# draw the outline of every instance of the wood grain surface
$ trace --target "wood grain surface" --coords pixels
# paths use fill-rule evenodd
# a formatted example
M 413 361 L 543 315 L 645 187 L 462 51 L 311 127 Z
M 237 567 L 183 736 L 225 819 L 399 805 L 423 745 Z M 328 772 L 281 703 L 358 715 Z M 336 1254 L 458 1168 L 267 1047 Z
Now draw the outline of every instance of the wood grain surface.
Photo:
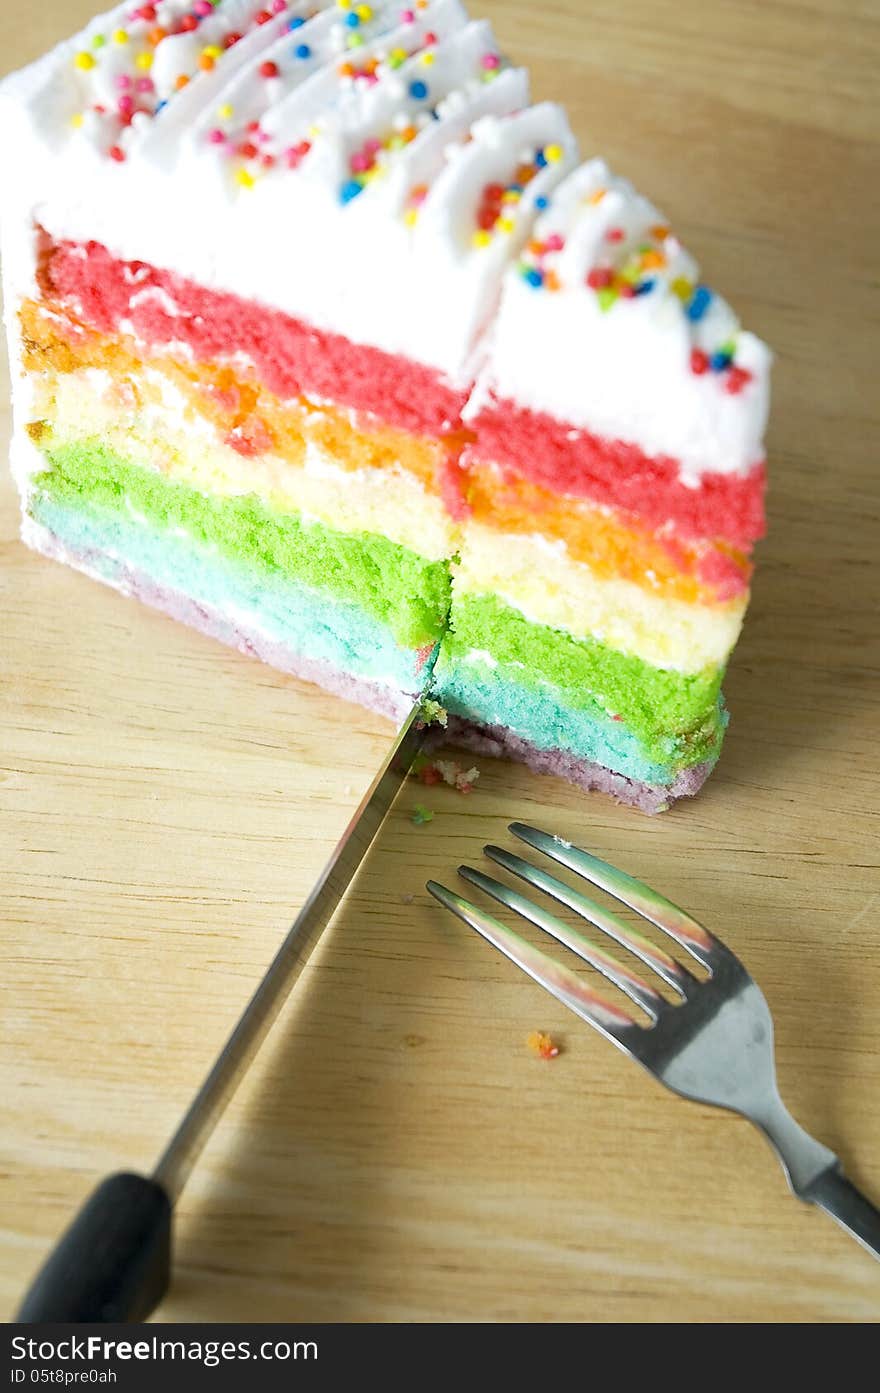
M 167 1320 L 874 1321 L 880 1313 L 880 1268 L 822 1216 L 793 1201 L 763 1140 L 742 1120 L 672 1098 L 428 899 L 425 878 L 449 879 L 515 816 L 561 832 L 654 884 L 731 942 L 764 987 L 775 1016 L 782 1092 L 800 1121 L 842 1155 L 853 1178 L 880 1201 L 880 882 L 878 878 L 877 257 L 877 5 L 828 0 L 480 2 L 513 58 L 531 63 L 535 96 L 565 100 L 585 152 L 600 151 L 658 202 L 745 321 L 775 347 L 769 539 L 762 545 L 752 608 L 725 686 L 733 719 L 719 770 L 698 799 L 654 820 L 490 760 L 472 796 L 410 786 L 210 1146 L 179 1207 L 176 1282 L 159 1315 Z M 118 1167 L 149 1168 L 234 1021 L 390 742 L 390 726 L 214 644 L 21 547 L 11 486 L 0 486 L 2 1030 L 0 1315 L 6 1316 L 73 1210 L 100 1176 Z M 39 6 L 0 6 L 0 66 L 16 68 L 87 20 L 91 0 L 43 0 Z M 534 1027 L 552 1031 L 564 1049 L 552 1063 L 534 1058 L 524 1040 Z M 427 827 L 410 822 L 417 801 L 436 813 Z

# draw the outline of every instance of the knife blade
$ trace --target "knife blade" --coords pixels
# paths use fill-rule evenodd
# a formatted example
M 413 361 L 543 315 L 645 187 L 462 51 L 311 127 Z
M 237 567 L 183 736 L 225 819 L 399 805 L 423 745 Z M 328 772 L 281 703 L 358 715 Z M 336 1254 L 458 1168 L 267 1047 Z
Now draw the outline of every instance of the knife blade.
M 406 717 L 389 753 L 261 981 L 149 1178 L 125 1171 L 107 1178 L 93 1191 L 40 1270 L 18 1311 L 20 1322 L 101 1322 L 143 1320 L 152 1312 L 167 1290 L 171 1275 L 172 1210 L 211 1132 L 281 1009 L 323 931 L 355 875 L 423 745 L 427 729 L 420 699 Z

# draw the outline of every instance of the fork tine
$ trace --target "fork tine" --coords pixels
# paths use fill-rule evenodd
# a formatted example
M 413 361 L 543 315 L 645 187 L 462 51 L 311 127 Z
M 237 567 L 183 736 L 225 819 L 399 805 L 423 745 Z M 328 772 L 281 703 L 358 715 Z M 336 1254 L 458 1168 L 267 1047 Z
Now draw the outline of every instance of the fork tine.
M 723 943 L 711 935 L 691 916 L 645 884 L 585 851 L 561 839 L 526 824 L 515 822 L 508 829 L 521 840 L 577 873 L 639 913 L 671 937 L 705 967 L 711 967 L 713 955 L 733 956 Z
M 548 933 L 583 959 L 608 979 L 655 1020 L 667 1004 L 661 995 L 613 957 L 593 945 L 578 932 L 510 887 L 474 868 L 464 865 L 458 867 L 459 874 L 466 880 Z
M 623 923 L 618 917 L 558 879 L 514 854 L 494 845 L 487 845 L 484 849 L 485 854 L 508 870 L 563 904 L 607 934 L 628 950 L 682 996 L 686 997 L 694 982 L 692 975 L 663 950 Z
M 443 905 L 480 934 L 559 1001 L 613 1042 L 626 1049 L 629 1030 L 642 1032 L 635 1018 L 602 995 L 571 970 L 534 947 L 491 915 L 434 881 L 428 881 L 426 888 Z

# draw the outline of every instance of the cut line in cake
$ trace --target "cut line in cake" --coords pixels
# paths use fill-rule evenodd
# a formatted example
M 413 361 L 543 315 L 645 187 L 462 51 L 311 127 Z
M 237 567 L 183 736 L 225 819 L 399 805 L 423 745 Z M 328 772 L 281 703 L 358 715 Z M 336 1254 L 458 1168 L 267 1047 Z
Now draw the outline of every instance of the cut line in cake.
M 727 718 L 720 683 L 747 606 L 752 547 L 763 531 L 764 450 L 771 355 L 708 285 L 660 212 L 597 158 L 583 163 L 561 107 L 529 101 L 527 73 L 503 57 L 488 23 L 471 20 L 457 0 L 407 5 L 160 0 L 120 6 L 0 86 L 6 197 L 0 231 L 14 383 L 13 461 L 28 544 L 280 668 L 397 718 L 426 690 L 447 710 L 455 737 L 653 812 L 696 791 L 717 759 Z

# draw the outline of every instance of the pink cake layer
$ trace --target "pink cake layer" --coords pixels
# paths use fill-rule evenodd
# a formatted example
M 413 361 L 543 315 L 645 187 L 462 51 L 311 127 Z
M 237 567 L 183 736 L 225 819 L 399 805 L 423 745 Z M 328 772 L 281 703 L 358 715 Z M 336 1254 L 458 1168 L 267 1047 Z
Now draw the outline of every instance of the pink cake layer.
M 765 533 L 764 505 L 765 470 L 763 461 L 757 462 L 746 476 L 706 474 L 695 487 L 682 483 L 678 461 L 667 456 L 649 456 L 635 445 L 599 437 L 544 413 L 517 406 L 512 400 L 491 398 L 466 425 L 478 437 L 461 458 L 464 466 L 469 459 L 510 467 L 547 490 L 589 499 L 637 515 L 642 523 L 658 528 L 671 522 L 679 535 L 689 538 L 719 538 L 746 549 Z
M 432 368 L 319 330 L 277 310 L 205 287 L 141 262 L 123 262 L 99 244 L 52 243 L 44 236 L 39 277 L 44 298 L 68 308 L 82 323 L 104 334 L 133 333 L 149 350 L 163 352 L 185 344 L 199 362 L 214 362 L 236 352 L 251 360 L 257 379 L 282 400 L 301 396 L 334 402 L 410 432 L 434 437 L 459 431 L 468 389 L 455 389 Z M 746 476 L 707 474 L 693 487 L 682 482 L 677 460 L 664 456 L 649 456 L 635 445 L 603 438 L 507 400 L 491 398 L 466 427 L 478 437 L 462 457 L 513 468 L 545 489 L 584 498 L 634 514 L 649 527 L 671 526 L 684 538 L 719 538 L 746 549 L 764 533 L 764 464 L 759 461 Z M 442 482 L 445 503 L 454 517 L 466 510 L 462 497 L 468 474 L 452 456 Z
M 588 791 L 597 791 L 648 814 L 663 812 L 676 800 L 696 794 L 713 768 L 715 761 L 708 761 L 681 771 L 671 785 L 663 786 L 628 779 L 602 766 L 574 756 L 562 750 L 541 750 L 507 728 L 478 725 L 450 713 L 446 730 L 439 729 L 430 742 L 435 748 L 447 743 L 462 746 L 480 755 L 511 759 L 524 764 L 537 773 L 555 775 Z
M 184 342 L 199 362 L 218 361 L 232 353 L 243 353 L 252 361 L 257 379 L 282 400 L 304 395 L 312 399 L 330 401 L 378 417 L 390 425 L 416 434 L 438 436 L 458 427 L 468 390 L 453 388 L 435 369 L 316 328 L 284 313 L 228 293 L 207 289 L 172 273 L 142 263 L 119 261 L 101 244 L 52 243 L 44 237 L 40 270 L 41 289 L 45 299 L 63 302 L 85 324 L 105 334 L 132 333 L 151 350 L 162 351 Z
M 369 709 L 399 724 L 410 710 L 414 697 L 345 672 L 325 661 L 306 658 L 261 634 L 249 631 L 208 607 L 177 591 L 156 585 L 149 577 L 119 561 L 113 579 L 107 577 L 107 556 L 85 550 L 73 550 L 45 530 L 31 525 L 23 534 L 24 539 L 34 550 L 111 584 L 122 593 L 140 601 L 250 657 L 256 658 L 289 675 L 316 686 L 344 700 Z

